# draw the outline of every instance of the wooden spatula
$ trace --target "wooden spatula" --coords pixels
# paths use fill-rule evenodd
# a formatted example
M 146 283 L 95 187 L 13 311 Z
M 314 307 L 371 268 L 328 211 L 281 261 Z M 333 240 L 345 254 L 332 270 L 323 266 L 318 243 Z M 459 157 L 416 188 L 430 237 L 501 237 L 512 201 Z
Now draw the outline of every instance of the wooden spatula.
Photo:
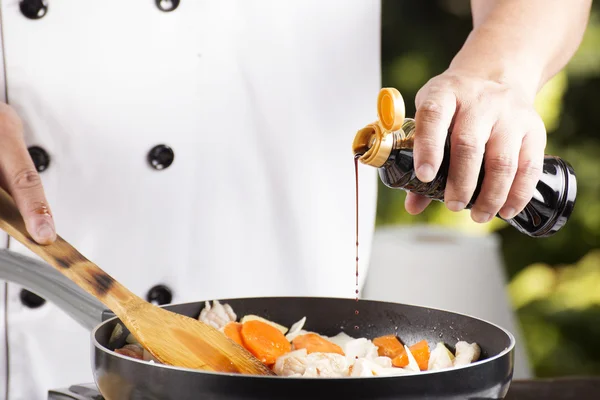
M 144 347 L 159 361 L 168 365 L 219 372 L 252 374 L 259 375 L 273 375 L 272 371 L 246 350 L 214 328 L 198 320 L 177 314 L 155 306 L 138 297 L 97 266 L 82 255 L 72 246 L 59 236 L 52 245 L 39 245 L 31 237 L 26 230 L 25 224 L 12 198 L 7 192 L 0 188 L 0 228 L 27 247 L 79 286 L 95 297 L 115 313 L 140 343 Z

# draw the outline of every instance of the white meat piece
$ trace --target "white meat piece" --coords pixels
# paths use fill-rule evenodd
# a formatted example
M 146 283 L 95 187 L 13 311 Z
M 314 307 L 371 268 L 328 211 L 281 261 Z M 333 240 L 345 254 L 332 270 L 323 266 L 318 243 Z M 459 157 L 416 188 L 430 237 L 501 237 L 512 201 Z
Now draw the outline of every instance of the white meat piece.
M 467 365 L 479 359 L 481 352 L 480 347 L 475 343 L 470 344 L 464 341 L 459 341 L 456 345 L 456 354 L 454 362 L 454 366 Z
M 227 323 L 236 321 L 237 317 L 230 306 L 228 304 L 222 305 L 218 300 L 214 300 L 211 308 L 210 302 L 206 301 L 204 309 L 200 312 L 199 320 L 214 327 L 214 328 L 219 329 L 223 328 Z
M 373 359 L 373 361 L 378 365 L 383 368 L 393 368 L 392 361 L 392 359 L 388 357 L 384 356 L 380 356 Z
M 297 374 L 304 374 L 308 363 L 307 356 L 307 349 L 299 349 L 301 350 L 296 350 L 283 355 L 278 358 L 275 363 L 273 369 L 276 375 L 283 376 L 291 376 Z
M 282 356 L 277 359 L 273 368 L 276 375 L 281 376 L 294 376 L 298 374 L 304 377 L 339 377 L 348 376 L 349 364 L 344 356 L 333 353 L 315 353 L 307 354 L 307 349 L 301 349 L 293 351 Z
M 292 325 L 289 330 L 286 336 L 286 338 L 289 342 L 293 342 L 294 338 L 300 335 L 307 333 L 307 332 L 302 329 L 303 328 L 306 321 L 306 317 L 303 317 L 303 318 Z
M 302 376 L 304 377 L 311 378 L 315 378 L 319 377 L 318 371 L 316 367 L 317 366 L 314 366 L 308 365 L 305 370 Z
M 439 370 L 447 368 L 451 368 L 453 365 L 453 361 L 454 357 L 448 348 L 441 342 L 439 342 L 431 353 L 428 364 L 428 370 Z
M 354 362 L 350 376 L 353 377 L 370 377 L 375 376 L 373 369 L 379 368 L 377 364 L 367 359 L 363 358 L 359 358 Z
M 307 356 L 308 368 L 315 368 L 319 377 L 339 377 L 348 376 L 349 372 L 349 364 L 347 360 L 344 356 L 334 353 L 312 353 Z
M 409 361 L 408 365 L 404 368 L 405 370 L 413 372 L 420 372 L 420 369 L 416 360 L 412 354 L 408 346 L 404 345 Z
M 365 338 L 360 338 L 358 339 L 353 339 L 347 342 L 343 348 L 344 353 L 350 363 L 357 359 L 364 358 L 372 360 L 378 357 L 378 348 L 369 340 Z
M 229 318 L 230 321 L 234 322 L 237 320 L 237 316 L 230 305 L 228 304 L 224 304 L 223 306 L 226 313 Z

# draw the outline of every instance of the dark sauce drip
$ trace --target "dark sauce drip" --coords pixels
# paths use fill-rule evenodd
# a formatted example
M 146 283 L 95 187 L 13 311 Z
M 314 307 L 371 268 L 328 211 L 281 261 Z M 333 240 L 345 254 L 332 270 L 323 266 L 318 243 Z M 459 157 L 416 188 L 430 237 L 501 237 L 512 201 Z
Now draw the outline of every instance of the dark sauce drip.
M 356 296 L 356 303 L 359 299 L 359 255 L 358 251 L 359 247 L 359 195 L 358 172 L 358 160 L 361 155 L 359 154 L 354 156 L 355 180 L 355 209 L 356 233 L 355 231 L 356 239 L 355 245 L 356 247 L 356 263 L 355 270 L 356 288 L 355 292 Z M 355 310 L 355 315 L 358 315 L 359 313 L 358 309 Z M 355 330 L 359 329 L 358 325 L 355 325 Z

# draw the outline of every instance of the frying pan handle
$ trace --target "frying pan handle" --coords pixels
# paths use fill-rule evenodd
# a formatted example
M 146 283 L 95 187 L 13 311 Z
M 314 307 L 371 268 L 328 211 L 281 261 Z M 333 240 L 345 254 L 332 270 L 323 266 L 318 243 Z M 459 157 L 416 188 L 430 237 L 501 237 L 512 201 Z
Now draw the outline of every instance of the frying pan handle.
M 106 307 L 59 272 L 44 262 L 4 249 L 0 249 L 0 279 L 21 285 L 56 305 L 81 325 L 90 331 L 102 322 Z

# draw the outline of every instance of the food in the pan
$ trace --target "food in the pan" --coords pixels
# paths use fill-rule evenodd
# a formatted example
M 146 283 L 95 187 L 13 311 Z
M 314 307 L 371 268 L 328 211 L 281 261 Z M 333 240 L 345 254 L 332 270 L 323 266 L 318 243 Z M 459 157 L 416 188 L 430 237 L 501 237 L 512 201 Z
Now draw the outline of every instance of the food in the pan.
M 454 354 L 443 342 L 431 343 L 423 340 L 413 343 L 404 343 L 394 334 L 383 335 L 372 339 L 352 337 L 343 332 L 331 337 L 304 330 L 305 317 L 288 328 L 278 323 L 257 315 L 246 315 L 239 319 L 231 307 L 216 300 L 211 304 L 207 302 L 198 319 L 216 328 L 232 340 L 245 348 L 273 370 L 276 375 L 292 377 L 361 377 L 401 375 L 418 373 L 422 371 L 435 371 L 469 364 L 479 359 L 481 351 L 477 344 L 460 341 L 456 344 Z M 150 362 L 158 362 L 136 340 L 132 335 L 128 334 L 125 345 L 114 351 L 122 355 Z M 117 342 L 127 333 L 120 324 L 116 325 L 108 345 Z

